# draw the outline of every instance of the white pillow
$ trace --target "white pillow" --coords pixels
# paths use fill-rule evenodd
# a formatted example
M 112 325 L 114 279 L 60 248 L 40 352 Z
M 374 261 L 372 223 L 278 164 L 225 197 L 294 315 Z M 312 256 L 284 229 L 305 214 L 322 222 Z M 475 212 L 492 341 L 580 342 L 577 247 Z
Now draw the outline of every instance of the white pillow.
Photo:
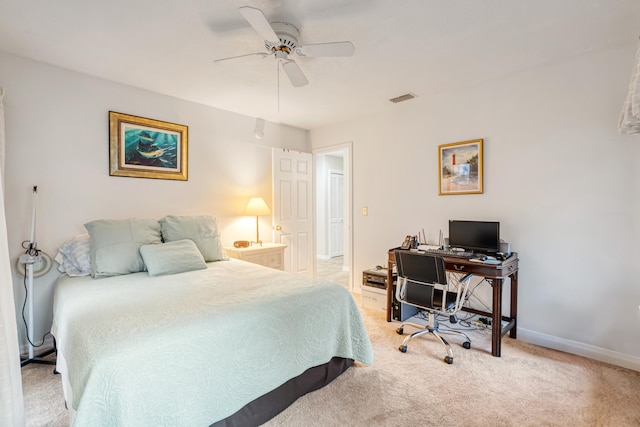
M 144 245 L 140 247 L 140 252 L 146 266 L 149 275 L 153 276 L 179 273 L 207 268 L 205 261 L 193 240 L 186 239 L 159 244 Z
M 145 271 L 145 266 L 139 250 L 142 245 L 162 243 L 159 223 L 154 219 L 128 219 L 124 220 L 99 220 L 90 222 L 84 225 L 90 235 L 91 257 L 91 277 L 105 277 Z
M 54 260 L 59 264 L 58 271 L 73 277 L 78 276 L 87 276 L 91 274 L 90 247 L 90 237 L 88 233 L 84 233 L 75 236 L 72 240 L 66 242 L 60 247 Z
M 208 215 L 192 216 L 173 216 L 169 215 L 159 220 L 161 226 L 163 241 L 168 242 L 185 239 L 193 240 L 206 262 L 216 261 L 225 259 L 225 253 L 221 241 L 217 221 L 218 220 Z

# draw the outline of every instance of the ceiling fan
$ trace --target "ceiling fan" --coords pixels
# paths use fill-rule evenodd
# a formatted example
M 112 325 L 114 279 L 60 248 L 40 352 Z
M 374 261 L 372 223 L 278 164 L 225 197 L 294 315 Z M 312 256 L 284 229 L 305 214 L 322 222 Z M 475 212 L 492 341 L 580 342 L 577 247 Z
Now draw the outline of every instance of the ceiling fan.
M 280 64 L 294 87 L 299 87 L 307 85 L 309 81 L 298 65 L 289 55 L 294 53 L 301 57 L 348 57 L 354 54 L 355 46 L 349 41 L 313 44 L 301 46 L 298 43 L 300 32 L 294 25 L 284 22 L 269 22 L 261 10 L 246 6 L 238 9 L 242 16 L 265 41 L 266 52 L 258 52 L 214 60 L 216 62 L 256 55 L 263 57 L 273 56 Z

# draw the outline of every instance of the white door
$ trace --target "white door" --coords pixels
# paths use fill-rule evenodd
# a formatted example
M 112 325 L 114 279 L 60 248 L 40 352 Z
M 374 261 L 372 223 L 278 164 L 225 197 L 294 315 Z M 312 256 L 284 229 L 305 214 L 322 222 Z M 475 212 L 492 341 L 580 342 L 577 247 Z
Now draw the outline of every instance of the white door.
M 334 172 L 330 172 L 329 179 L 329 192 L 328 196 L 329 204 L 329 253 L 330 257 L 342 256 L 344 252 L 344 183 L 344 178 L 342 173 Z
M 312 232 L 313 228 L 312 187 L 312 154 L 274 148 L 272 152 L 274 241 L 288 245 L 285 250 L 284 269 L 290 272 L 313 276 L 313 237 Z

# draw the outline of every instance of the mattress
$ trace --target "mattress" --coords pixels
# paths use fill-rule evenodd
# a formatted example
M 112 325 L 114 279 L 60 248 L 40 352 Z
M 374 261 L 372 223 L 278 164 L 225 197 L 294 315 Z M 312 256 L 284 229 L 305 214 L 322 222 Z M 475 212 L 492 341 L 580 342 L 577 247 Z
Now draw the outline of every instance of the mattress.
M 145 272 L 99 279 L 62 276 L 57 280 L 54 296 L 54 316 L 52 330 L 58 349 L 58 370 L 63 376 L 63 387 L 74 426 L 158 425 L 187 426 L 208 425 L 231 416 L 246 405 L 314 367 L 328 363 L 333 358 L 353 359 L 367 365 L 373 363 L 373 351 L 357 307 L 348 291 L 336 283 L 296 275 L 237 260 L 208 263 L 206 269 L 171 275 L 151 277 Z

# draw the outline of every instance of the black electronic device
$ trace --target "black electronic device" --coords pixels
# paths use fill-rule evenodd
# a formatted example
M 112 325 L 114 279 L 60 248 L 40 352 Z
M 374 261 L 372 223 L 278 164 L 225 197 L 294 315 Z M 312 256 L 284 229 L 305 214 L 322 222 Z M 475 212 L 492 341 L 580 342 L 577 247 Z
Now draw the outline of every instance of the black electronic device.
M 449 220 L 449 245 L 453 248 L 461 248 L 465 250 L 494 254 L 500 251 L 500 223 L 496 221 L 479 221 L 457 220 Z
M 407 304 L 398 301 L 395 295 L 396 287 L 395 282 L 392 291 L 393 289 L 393 297 L 391 310 L 392 312 L 392 319 L 394 320 L 403 322 L 408 319 L 417 314 L 419 310 L 417 307 Z
M 387 285 L 388 277 L 387 278 L 388 270 L 385 268 L 380 268 L 376 267 L 363 272 L 363 286 L 368 286 L 377 288 L 382 289 L 386 289 Z M 395 282 L 396 275 L 394 272 L 392 276 Z
M 401 245 L 400 248 L 405 250 L 410 249 L 413 247 L 413 237 L 408 235 L 405 238 L 405 239 Z

